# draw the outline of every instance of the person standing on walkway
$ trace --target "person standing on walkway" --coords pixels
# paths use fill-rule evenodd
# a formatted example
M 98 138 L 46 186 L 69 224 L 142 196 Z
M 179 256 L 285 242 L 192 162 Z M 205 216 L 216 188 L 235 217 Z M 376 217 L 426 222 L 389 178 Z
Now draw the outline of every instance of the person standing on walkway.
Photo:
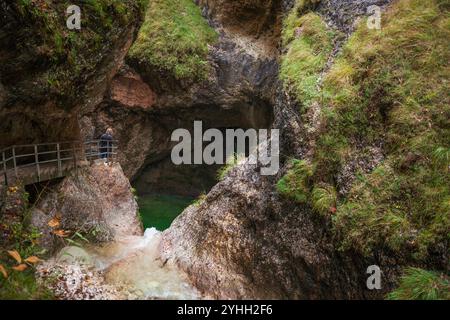
M 100 155 L 102 159 L 107 159 L 104 161 L 108 161 L 111 157 L 112 155 L 113 135 L 113 130 L 112 128 L 108 128 L 105 133 L 101 135 L 100 140 Z

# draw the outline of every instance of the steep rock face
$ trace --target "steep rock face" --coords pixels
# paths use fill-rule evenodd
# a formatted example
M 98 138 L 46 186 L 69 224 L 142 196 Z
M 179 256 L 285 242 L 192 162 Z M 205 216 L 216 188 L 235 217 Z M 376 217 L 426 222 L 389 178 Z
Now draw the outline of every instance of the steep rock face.
M 101 103 L 91 110 L 82 113 L 80 120 L 81 131 L 84 139 L 97 139 L 105 132 L 108 127 L 114 128 L 114 137 L 118 142 L 119 151 L 118 160 L 121 164 L 127 177 L 133 179 L 148 160 L 160 159 L 162 154 L 168 151 L 167 141 L 169 134 L 166 129 L 162 126 L 148 113 L 152 110 L 156 97 L 155 93 L 150 88 L 133 69 L 123 66 L 114 78 Z
M 143 82 L 140 76 L 132 69 L 124 70 L 114 78 L 110 88 L 111 92 L 111 100 L 121 104 L 129 108 L 142 108 L 145 110 L 152 107 L 155 102 L 156 96 L 147 84 Z
M 110 6 L 104 1 L 100 0 L 97 6 L 73 2 L 60 1 L 11 3 L 3 1 L 0 5 L 0 40 L 2 44 L 0 48 L 0 116 L 2 120 L 0 127 L 0 147 L 12 145 L 76 139 L 80 137 L 77 114 L 83 108 L 88 109 L 98 104 L 109 81 L 117 70 L 118 61 L 122 60 L 133 40 L 135 31 L 141 20 L 134 18 L 140 15 L 140 7 L 134 0 L 124 5 L 116 3 Z M 79 31 L 67 30 L 64 12 L 70 4 L 79 4 L 84 10 L 83 28 Z M 94 17 L 107 14 L 115 18 L 108 22 Z M 125 9 L 126 14 L 119 19 L 118 9 Z
M 186 108 L 199 107 L 234 109 L 238 113 L 240 108 L 246 108 L 251 106 L 260 107 L 261 101 L 272 104 L 274 93 L 272 83 L 277 76 L 278 69 L 277 60 L 276 41 L 266 41 L 266 39 L 275 39 L 279 36 L 280 20 L 280 10 L 279 1 L 260 2 L 256 1 L 248 1 L 253 8 L 245 8 L 245 4 L 236 2 L 210 1 L 199 1 L 199 5 L 208 21 L 220 35 L 216 44 L 210 46 L 208 59 L 211 70 L 206 80 L 186 86 L 183 81 L 169 81 L 163 77 L 151 77 L 153 72 L 146 66 L 129 58 L 129 63 L 133 64 L 143 74 L 143 78 L 158 92 L 157 107 L 162 108 L 176 108 L 181 111 Z M 256 24 L 261 26 L 255 28 L 251 27 L 238 27 L 246 24 Z M 253 12 L 253 18 L 247 16 L 249 12 Z M 234 10 L 239 10 L 241 14 L 235 15 Z M 252 6 L 250 2 L 255 2 Z
M 282 1 L 278 0 L 272 0 L 268 1 L 260 0 L 233 1 L 217 0 L 198 0 L 198 4 L 203 8 L 203 12 L 210 17 L 212 17 L 224 27 L 230 30 L 234 33 L 251 36 L 256 39 L 260 39 L 265 37 L 276 42 L 280 25 L 280 19 L 279 12 Z
M 204 128 L 269 128 L 273 120 L 272 108 L 275 91 L 273 84 L 277 79 L 278 68 L 275 37 L 279 34 L 280 21 L 280 3 L 276 1 L 268 5 L 261 3 L 255 5 L 259 8 L 253 18 L 243 15 L 231 19 L 233 9 L 226 9 L 227 14 L 220 13 L 221 3 L 215 4 L 210 12 L 206 8 L 213 3 L 200 3 L 209 22 L 219 34 L 218 42 L 209 48 L 208 62 L 211 69 L 207 79 L 193 83 L 164 76 L 161 70 L 150 64 L 129 57 L 120 74 L 115 77 L 107 96 L 95 109 L 85 113 L 81 119 L 82 131 L 89 137 L 98 137 L 109 125 L 115 129 L 115 137 L 120 141 L 119 158 L 126 174 L 137 185 L 139 190 L 164 192 L 173 190 L 177 194 L 197 195 L 201 192 L 209 189 L 215 184 L 217 167 L 198 166 L 194 170 L 190 167 L 176 167 L 171 163 L 170 154 L 173 144 L 169 141 L 172 131 L 179 128 L 185 128 L 192 132 L 194 120 L 202 120 Z M 238 24 L 252 24 L 256 20 L 260 27 L 250 26 L 245 33 L 237 33 L 233 31 Z M 132 81 L 124 79 L 122 74 L 126 74 L 135 70 L 140 76 L 132 76 Z M 144 91 L 149 101 L 140 99 L 135 101 L 131 94 L 140 96 Z M 126 81 L 128 90 L 125 94 L 123 85 Z
M 63 244 L 60 238 L 52 233 L 56 230 L 64 230 L 70 233 L 77 232 L 95 241 L 104 241 L 118 239 L 131 235 L 142 235 L 142 226 L 138 216 L 138 208 L 128 180 L 124 175 L 119 164 L 107 165 L 101 163 L 82 168 L 71 176 L 63 179 L 60 183 L 55 186 L 40 199 L 33 209 L 31 223 L 42 232 L 41 245 L 50 250 L 55 250 Z M 49 221 L 53 219 L 60 223 L 56 226 L 49 225 Z
M 281 197 L 274 186 L 290 167 L 289 157 L 303 159 L 312 147 L 309 143 L 306 129 L 299 111 L 301 106 L 280 86 L 272 86 L 276 93 L 273 128 L 281 128 L 281 170 L 276 177 L 264 177 L 259 174 L 259 168 L 244 163 L 231 170 L 226 179 L 215 186 L 200 205 L 189 207 L 164 233 L 160 249 L 162 257 L 175 262 L 189 275 L 191 280 L 205 295 L 217 298 L 288 298 L 307 299 L 380 298 L 392 287 L 399 270 L 394 260 L 385 256 L 367 258 L 347 252 L 339 252 L 331 231 L 331 225 L 323 217 L 316 215 L 308 205 L 301 206 Z M 338 24 L 345 24 L 342 31 L 351 30 L 355 19 L 365 12 L 365 8 L 374 2 L 368 1 L 353 1 L 341 11 L 353 19 L 345 19 L 342 14 Z M 384 284 L 382 291 L 369 291 L 366 286 L 366 268 L 372 264 L 383 265 Z M 283 1 L 282 8 L 289 11 L 294 5 L 294 1 Z M 322 11 L 327 6 L 333 7 L 333 3 L 323 4 Z
M 225 180 L 215 186 L 200 205 L 188 207 L 164 233 L 160 249 L 163 258 L 175 263 L 188 274 L 193 284 L 205 295 L 215 298 L 238 299 L 246 298 L 269 299 L 279 298 L 292 299 L 350 299 L 373 298 L 379 294 L 366 289 L 366 268 L 375 262 L 339 254 L 332 237 L 327 230 L 329 226 L 325 220 L 315 215 L 308 206 L 302 207 L 281 198 L 275 189 L 276 182 L 289 167 L 287 161 L 278 175 L 271 177 L 261 176 L 257 166 L 242 163 L 231 170 Z M 285 161 L 288 154 L 299 157 L 302 151 L 297 134 L 301 133 L 295 118 L 296 111 L 290 108 L 287 101 L 281 99 L 275 110 L 276 119 L 281 122 L 275 122 L 274 126 L 283 123 L 286 128 L 283 132 L 281 150 Z M 391 270 L 384 270 L 387 276 Z
M 386 5 L 393 1 L 391 0 L 365 0 L 361 1 L 347 0 L 319 0 L 317 5 L 317 9 L 329 24 L 347 34 L 355 30 L 355 23 L 357 19 L 367 14 L 367 9 L 371 6 L 377 6 L 384 10 Z M 370 12 L 371 15 L 374 12 Z

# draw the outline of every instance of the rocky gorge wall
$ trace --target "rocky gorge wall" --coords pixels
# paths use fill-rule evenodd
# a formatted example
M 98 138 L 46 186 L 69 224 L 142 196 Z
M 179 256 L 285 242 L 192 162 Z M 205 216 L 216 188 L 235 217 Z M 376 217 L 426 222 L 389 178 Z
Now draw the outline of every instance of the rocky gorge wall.
M 339 250 L 329 219 L 315 214 L 310 205 L 299 205 L 286 198 L 277 188 L 278 182 L 293 169 L 291 158 L 305 159 L 314 154 L 316 135 L 321 132 L 320 103 L 316 103 L 305 113 L 302 108 L 320 91 L 321 82 L 369 6 L 375 4 L 384 9 L 388 1 L 247 1 L 242 3 L 214 1 L 198 1 L 202 14 L 218 35 L 214 43 L 209 44 L 206 58 L 209 68 L 203 79 L 178 78 L 177 74 L 136 53 L 139 37 L 109 90 L 104 101 L 93 112 L 82 115 L 83 130 L 93 136 L 98 135 L 108 126 L 114 127 L 119 140 L 128 147 L 127 141 L 135 141 L 139 148 L 124 149 L 120 157 L 126 173 L 141 190 L 183 193 L 186 188 L 193 189 L 195 194 L 214 185 L 214 170 L 188 168 L 183 172 L 174 169 L 168 158 L 171 147 L 168 137 L 175 128 L 189 128 L 194 120 L 204 120 L 208 127 L 281 128 L 281 170 L 276 177 L 260 177 L 259 168 L 244 163 L 231 170 L 223 181 L 214 186 L 204 201 L 187 209 L 164 234 L 161 245 L 162 257 L 175 263 L 188 274 L 192 282 L 204 295 L 219 298 L 379 298 L 392 288 L 401 268 L 395 257 L 383 254 L 369 257 Z M 282 29 L 283 23 L 292 12 L 307 16 L 313 24 L 320 19 L 329 33 L 330 45 L 321 38 L 313 38 L 323 55 L 320 67 L 309 72 L 317 73 L 317 89 L 312 88 L 312 95 L 302 90 L 309 87 L 309 82 L 299 82 L 299 91 L 289 85 L 291 73 L 285 71 L 283 61 L 292 65 Z M 385 286 L 382 292 L 367 291 L 365 268 L 374 263 L 384 265 Z M 369 172 L 382 158 L 380 150 L 375 148 L 370 157 L 357 160 Z M 345 167 L 339 179 L 343 190 L 349 187 L 358 166 Z M 298 28 L 297 38 L 302 39 L 302 28 Z M 299 77 L 309 78 L 311 74 L 300 73 Z M 306 36 L 318 31 L 306 29 Z M 210 177 L 195 181 L 196 176 Z M 153 10 L 159 9 L 157 0 Z
M 423 146 L 446 146 L 445 115 L 449 112 L 436 97 L 443 97 L 442 74 L 433 79 L 431 71 L 442 68 L 420 51 L 421 60 L 428 69 L 415 65 L 405 71 L 410 62 L 403 57 L 417 54 L 408 44 L 426 34 L 431 37 L 427 43 L 445 61 L 439 45 L 444 34 L 442 14 L 446 10 L 439 1 L 423 4 L 415 0 L 377 1 L 333 1 L 256 0 L 236 1 L 208 0 L 191 1 L 155 0 L 150 2 L 145 20 L 135 40 L 133 34 L 138 22 L 129 20 L 107 54 L 96 62 L 88 81 L 82 99 L 69 95 L 72 107 L 60 113 L 51 108 L 45 110 L 50 116 L 36 115 L 35 125 L 16 120 L 37 139 L 57 139 L 65 137 L 97 138 L 108 127 L 113 127 L 119 143 L 119 161 L 123 168 L 102 166 L 85 169 L 80 179 L 68 178 L 36 206 L 33 222 L 46 232 L 44 239 L 52 239 L 45 221 L 61 209 L 64 228 L 76 229 L 87 220 L 87 232 L 94 223 L 106 229 L 96 241 L 115 239 L 113 235 L 140 234 L 135 204 L 127 178 L 142 192 L 163 192 L 196 195 L 211 188 L 208 195 L 186 209 L 158 239 L 158 262 L 177 266 L 205 298 L 305 299 L 364 299 L 383 298 L 396 284 L 402 268 L 408 265 L 448 271 L 448 241 L 444 238 L 447 229 L 445 171 L 442 161 L 432 164 L 427 154 L 435 154 Z M 205 128 L 280 128 L 280 170 L 276 176 L 261 176 L 259 166 L 242 161 L 227 172 L 222 180 L 216 184 L 216 167 L 175 167 L 170 160 L 170 133 L 177 128 L 192 130 L 193 120 L 202 120 Z M 13 72 L 3 65 L 0 94 L 2 109 L 7 118 L 21 108 L 20 99 L 10 99 L 18 86 L 8 86 L 3 79 L 14 79 Z M 371 33 L 363 28 L 366 7 L 377 4 L 388 14 L 386 33 Z M 366 268 L 374 263 L 383 269 L 383 286 L 381 291 L 369 291 L 366 286 Z M 384 143 L 386 136 L 390 143 L 407 134 L 398 127 L 415 128 L 407 133 L 412 140 L 398 152 Z M 440 90 L 434 91 L 422 82 L 419 86 L 425 91 L 416 90 L 415 72 L 427 74 Z M 433 196 L 433 206 L 413 205 L 410 194 Z M 1 130 L 17 132 L 1 141 L 6 144 L 24 141 L 11 122 Z M 408 14 L 414 14 L 421 23 L 417 32 L 403 33 L 412 20 Z M 430 106 L 430 116 L 411 112 L 421 103 Z M 48 119 L 58 130 L 35 134 L 35 126 L 49 127 Z M 165 23 L 164 16 L 182 23 L 183 28 Z M 397 179 L 390 185 L 384 185 L 386 173 Z M 411 89 L 414 95 L 405 94 L 401 88 Z M 88 209 L 81 203 L 97 202 Z M 427 126 L 432 131 L 413 131 Z M 426 216 L 416 216 L 417 211 L 426 212 Z M 19 113 L 21 119 L 31 113 Z M 416 221 L 432 221 L 422 225 Z M 436 33 L 427 31 L 432 26 Z
M 208 191 L 217 181 L 216 174 L 218 167 L 198 166 L 191 168 L 174 166 L 170 160 L 170 152 L 174 144 L 170 142 L 171 132 L 179 128 L 184 128 L 192 132 L 194 119 L 203 121 L 204 130 L 211 128 L 269 128 L 273 120 L 272 110 L 274 91 L 273 84 L 276 80 L 278 72 L 275 38 L 279 30 L 278 11 L 273 9 L 275 3 L 259 13 L 263 18 L 268 13 L 276 26 L 275 30 L 268 22 L 260 27 L 261 31 L 250 30 L 244 35 L 237 34 L 222 25 L 211 16 L 209 23 L 216 26 L 217 39 L 214 45 L 209 45 L 206 60 L 209 67 L 207 75 L 201 80 L 176 79 L 174 75 L 162 76 L 166 73 L 151 62 L 129 54 L 121 70 L 114 79 L 102 103 L 94 110 L 80 115 L 82 131 L 86 137 L 97 137 L 109 126 L 113 127 L 121 146 L 119 158 L 126 174 L 138 188 L 140 193 L 163 192 L 197 196 L 204 191 Z M 250 17 L 242 17 L 243 20 L 256 20 Z M 155 6 L 165 6 L 157 0 Z M 140 100 L 139 96 L 148 97 Z
M 372 255 L 366 255 L 340 249 L 329 218 L 314 213 L 314 209 L 307 204 L 296 204 L 282 195 L 277 182 L 293 167 L 289 158 L 303 159 L 315 151 L 314 139 L 314 104 L 310 114 L 304 115 L 303 107 L 308 103 L 305 95 L 298 95 L 287 85 L 286 77 L 284 85 L 276 86 L 273 128 L 281 128 L 282 169 L 277 177 L 263 177 L 258 174 L 259 167 L 244 163 L 231 170 L 226 179 L 215 186 L 200 205 L 188 208 L 164 234 L 161 249 L 163 257 L 176 263 L 187 272 L 195 286 L 208 296 L 219 298 L 287 298 L 312 299 L 323 298 L 340 299 L 381 298 L 393 287 L 405 260 L 387 249 Z M 327 28 L 338 29 L 333 48 L 327 54 L 332 54 L 316 72 L 326 71 L 333 63 L 334 55 L 339 52 L 343 42 L 355 28 L 358 18 L 364 15 L 368 6 L 376 4 L 383 8 L 387 1 L 347 1 L 341 2 L 319 1 L 282 1 L 285 16 L 289 9 L 301 16 L 306 15 L 312 10 L 329 22 Z M 379 291 L 366 290 L 366 267 L 373 264 L 380 265 L 383 271 L 383 289 Z M 206 11 L 225 16 L 216 12 L 213 3 L 206 2 L 212 5 Z M 375 165 L 364 170 L 370 171 L 380 160 L 379 152 L 375 157 Z M 288 61 L 290 52 L 285 49 L 282 60 Z M 305 25 L 305 37 L 317 31 L 307 30 Z M 302 28 L 298 28 L 297 38 L 302 38 Z M 363 166 L 374 160 L 361 159 Z M 358 170 L 353 168 L 347 180 Z M 316 19 L 311 12 L 308 18 Z M 321 76 L 316 80 L 320 87 Z M 287 63 L 295 64 L 294 60 Z
M 448 192 L 440 177 L 428 183 L 417 175 L 416 166 L 404 158 L 407 154 L 427 154 L 426 146 L 404 150 L 397 155 L 392 145 L 386 146 L 379 142 L 396 130 L 398 115 L 388 104 L 382 97 L 390 90 L 385 87 L 398 82 L 382 76 L 400 71 L 401 81 L 418 81 L 405 65 L 414 64 L 407 46 L 402 47 L 400 56 L 395 55 L 400 44 L 413 43 L 422 48 L 415 35 L 433 33 L 432 29 L 441 31 L 430 38 L 430 45 L 437 48 L 445 31 L 437 25 L 446 9 L 441 3 L 424 4 L 417 1 L 397 1 L 387 7 L 388 1 L 282 1 L 285 22 L 283 27 L 280 74 L 281 83 L 276 87 L 273 128 L 281 128 L 282 169 L 277 177 L 262 177 L 257 166 L 242 163 L 230 171 L 226 178 L 215 186 L 200 205 L 189 207 L 162 236 L 161 252 L 163 257 L 178 264 L 189 275 L 191 280 L 205 295 L 217 298 L 295 298 L 304 299 L 327 298 L 335 299 L 382 298 L 394 287 L 403 267 L 409 265 L 448 271 L 448 239 L 442 231 L 448 228 L 445 200 Z M 416 214 L 408 196 L 428 184 L 443 186 L 440 209 L 421 206 L 431 199 L 416 200 L 420 208 Z M 367 7 L 375 4 L 386 11 L 383 15 L 384 31 L 369 31 L 362 19 Z M 366 288 L 366 268 L 374 263 L 383 270 L 383 290 L 371 291 Z M 442 128 L 437 110 L 447 110 L 440 99 L 426 102 L 409 91 L 400 96 L 405 106 L 413 100 L 436 106 L 436 117 L 431 128 Z M 412 166 L 402 183 L 402 173 L 396 173 L 391 186 L 381 173 L 381 169 L 405 161 Z M 420 224 L 413 218 L 406 218 L 393 208 L 395 203 L 414 216 L 431 209 L 438 225 Z M 436 172 L 432 163 L 425 161 L 420 164 L 431 176 L 444 174 L 441 166 Z M 403 27 L 413 31 L 395 44 L 381 39 L 397 39 Z M 362 116 L 351 118 L 358 107 L 368 108 L 361 112 L 369 118 L 365 123 Z M 205 10 L 223 17 L 212 2 L 204 1 L 212 6 Z M 344 85 L 363 91 L 361 100 L 350 101 L 359 95 Z M 369 185 L 357 181 L 361 174 L 371 178 Z M 435 239 L 430 242 L 418 235 L 418 229 Z M 423 52 L 421 59 L 435 65 L 430 56 Z M 371 68 L 370 62 L 378 53 L 382 58 Z M 432 68 L 413 66 L 413 70 L 438 70 L 436 65 Z M 407 123 L 420 131 L 420 120 Z M 342 135 L 343 149 L 333 139 Z M 386 188 L 381 199 L 377 195 L 381 185 Z M 425 250 L 417 244 L 422 240 L 429 246 Z M 427 146 L 437 148 L 440 144 L 433 140 Z M 418 181 L 418 185 L 411 186 L 405 181 Z M 363 195 L 370 193 L 376 204 Z M 373 89 L 367 107 L 367 91 L 371 93 Z
M 80 130 L 77 116 L 81 109 L 90 109 L 98 104 L 111 79 L 117 71 L 116 67 L 126 54 L 140 23 L 140 7 L 137 1 L 132 1 L 125 5 L 117 3 L 111 6 L 101 0 L 97 6 L 85 5 L 86 20 L 81 31 L 67 32 L 64 13 L 69 4 L 66 1 L 51 1 L 45 4 L 40 3 L 12 3 L 3 1 L 0 5 L 1 24 L 0 29 L 1 49 L 0 74 L 0 116 L 2 120 L 0 127 L 0 147 L 6 147 L 15 144 L 26 144 L 80 139 Z M 104 16 L 105 20 L 95 19 L 98 15 Z M 125 8 L 127 14 L 121 17 L 121 12 Z M 81 4 L 76 1 L 70 4 Z

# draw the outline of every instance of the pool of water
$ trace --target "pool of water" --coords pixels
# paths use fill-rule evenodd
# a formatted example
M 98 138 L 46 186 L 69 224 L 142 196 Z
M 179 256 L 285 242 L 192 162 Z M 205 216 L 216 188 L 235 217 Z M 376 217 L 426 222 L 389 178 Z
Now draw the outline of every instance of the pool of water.
M 167 229 L 175 218 L 187 207 L 192 203 L 194 199 L 190 197 L 185 197 L 170 195 L 143 195 L 139 197 L 138 202 L 142 220 L 145 229 L 153 227 L 161 231 Z

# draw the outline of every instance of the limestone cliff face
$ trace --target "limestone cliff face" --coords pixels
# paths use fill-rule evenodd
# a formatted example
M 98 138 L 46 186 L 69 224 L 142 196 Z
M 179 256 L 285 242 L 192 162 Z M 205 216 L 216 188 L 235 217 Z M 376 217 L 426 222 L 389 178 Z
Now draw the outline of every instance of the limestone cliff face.
M 267 299 L 357 299 L 374 297 L 372 293 L 365 289 L 365 268 L 372 263 L 357 257 L 339 254 L 331 235 L 326 221 L 315 216 L 309 208 L 299 206 L 280 197 L 275 188 L 275 184 L 289 166 L 285 162 L 279 175 L 272 177 L 261 176 L 258 167 L 244 163 L 235 167 L 224 180 L 215 186 L 199 206 L 191 206 L 163 233 L 163 240 L 160 248 L 162 257 L 175 263 L 190 276 L 191 281 L 205 295 L 215 298 L 238 299 L 246 298 Z M 274 123 L 284 125 L 281 150 L 285 155 L 299 155 L 302 149 L 298 145 L 299 125 L 296 121 L 296 112 L 285 102 L 276 105 L 275 115 L 279 122 Z
M 98 104 L 101 100 L 108 84 L 115 73 L 133 40 L 135 32 L 140 22 L 140 8 L 136 1 L 129 1 L 123 8 L 126 13 L 120 18 L 115 4 L 109 7 L 103 0 L 95 7 L 76 2 L 56 1 L 48 1 L 44 4 L 38 1 L 28 3 L 1 1 L 0 6 L 0 119 L 0 148 L 15 144 L 23 144 L 71 140 L 79 138 L 78 114 L 82 109 L 87 110 Z M 70 4 L 79 4 L 84 11 L 82 30 L 67 30 L 64 12 Z M 94 17 L 106 13 L 114 18 L 109 22 Z
M 118 70 L 135 37 L 136 32 L 141 22 L 142 7 L 139 1 L 113 2 L 100 0 L 94 5 L 79 1 L 0 1 L 0 148 L 18 144 L 25 144 L 75 140 L 82 137 L 78 120 L 80 113 L 86 113 L 100 103 L 111 80 Z M 119 166 L 109 168 L 81 168 L 76 175 L 65 179 L 53 187 L 54 189 L 37 203 L 32 218 L 34 225 L 44 232 L 43 246 L 52 250 L 63 244 L 48 224 L 50 219 L 57 217 L 61 223 L 59 227 L 72 233 L 78 231 L 91 235 L 93 240 L 101 241 L 114 238 L 123 234 L 140 234 L 142 230 L 137 217 L 137 205 L 130 190 L 130 185 Z M 66 9 L 71 4 L 79 5 L 83 12 L 81 30 L 69 30 L 66 26 Z M 1 217 L 7 219 L 8 207 L 2 205 Z M 19 221 L 26 223 L 20 215 Z
M 111 241 L 134 235 L 141 235 L 143 231 L 138 215 L 138 206 L 132 193 L 130 184 L 119 164 L 107 165 L 102 162 L 88 167 L 81 168 L 70 176 L 65 178 L 57 184 L 50 187 L 50 191 L 44 191 L 44 195 L 33 207 L 31 223 L 44 234 L 39 239 L 41 246 L 53 252 L 64 244 L 60 237 L 54 234 L 55 230 L 66 230 L 71 234 L 77 232 L 95 242 Z M 56 226 L 48 223 L 52 220 L 60 223 Z
M 225 3 L 199 3 L 205 16 L 218 33 L 219 38 L 216 44 L 209 47 L 208 62 L 211 70 L 205 80 L 187 84 L 162 75 L 159 69 L 128 58 L 120 73 L 115 78 L 104 101 L 91 111 L 83 114 L 81 120 L 82 131 L 89 137 L 97 137 L 109 126 L 115 128 L 115 134 L 121 146 L 119 158 L 126 174 L 141 190 L 194 195 L 209 189 L 217 182 L 216 175 L 217 167 L 200 166 L 193 169 L 173 166 L 170 160 L 170 154 L 173 144 L 169 142 L 171 131 L 180 128 L 192 129 L 194 120 L 202 120 L 205 128 L 269 128 L 273 120 L 272 106 L 274 102 L 275 90 L 274 84 L 278 74 L 277 49 L 277 40 L 280 30 L 280 1 L 274 1 L 269 4 L 257 3 L 255 11 L 240 4 L 231 6 Z M 136 73 L 140 75 L 132 81 L 127 81 L 128 90 L 123 91 L 123 75 L 129 72 Z M 138 96 L 143 87 L 150 100 L 135 100 L 135 92 Z M 238 7 L 242 14 L 235 17 L 232 13 Z M 255 12 L 255 16 L 247 16 L 244 12 Z M 233 24 L 227 17 L 233 16 Z M 246 29 L 238 27 L 242 24 Z
M 376 262 L 348 252 L 344 253 L 339 251 L 330 231 L 331 227 L 326 219 L 314 214 L 309 206 L 300 206 L 281 198 L 275 187 L 276 183 L 290 167 L 289 158 L 303 158 L 312 147 L 308 140 L 308 131 L 299 113 L 300 106 L 281 86 L 272 84 L 274 121 L 272 127 L 281 129 L 281 170 L 277 176 L 265 177 L 259 174 L 260 168 L 244 163 L 235 167 L 224 180 L 215 186 L 200 205 L 190 207 L 164 232 L 160 250 L 163 258 L 176 262 L 189 276 L 194 285 L 206 295 L 216 298 L 256 298 L 339 299 L 380 298 L 392 284 L 392 278 L 399 272 L 395 267 L 384 269 L 385 275 L 384 291 L 373 292 L 366 289 L 366 267 L 372 264 L 395 265 L 388 257 L 378 257 Z M 325 16 L 337 15 L 336 24 L 344 32 L 351 32 L 355 20 L 364 13 L 367 6 L 374 3 L 370 1 L 348 1 L 343 4 L 331 1 L 324 1 L 317 9 Z M 233 5 L 220 6 L 220 1 L 200 1 L 205 7 L 205 11 L 214 15 L 224 29 L 227 24 L 237 25 L 235 21 L 227 21 L 227 16 L 239 17 L 239 12 L 233 11 Z M 293 7 L 294 1 L 283 1 L 280 7 L 286 12 Z M 246 1 L 242 6 L 260 6 L 259 1 Z M 339 10 L 333 14 L 334 4 Z M 259 29 L 253 26 L 250 30 Z

